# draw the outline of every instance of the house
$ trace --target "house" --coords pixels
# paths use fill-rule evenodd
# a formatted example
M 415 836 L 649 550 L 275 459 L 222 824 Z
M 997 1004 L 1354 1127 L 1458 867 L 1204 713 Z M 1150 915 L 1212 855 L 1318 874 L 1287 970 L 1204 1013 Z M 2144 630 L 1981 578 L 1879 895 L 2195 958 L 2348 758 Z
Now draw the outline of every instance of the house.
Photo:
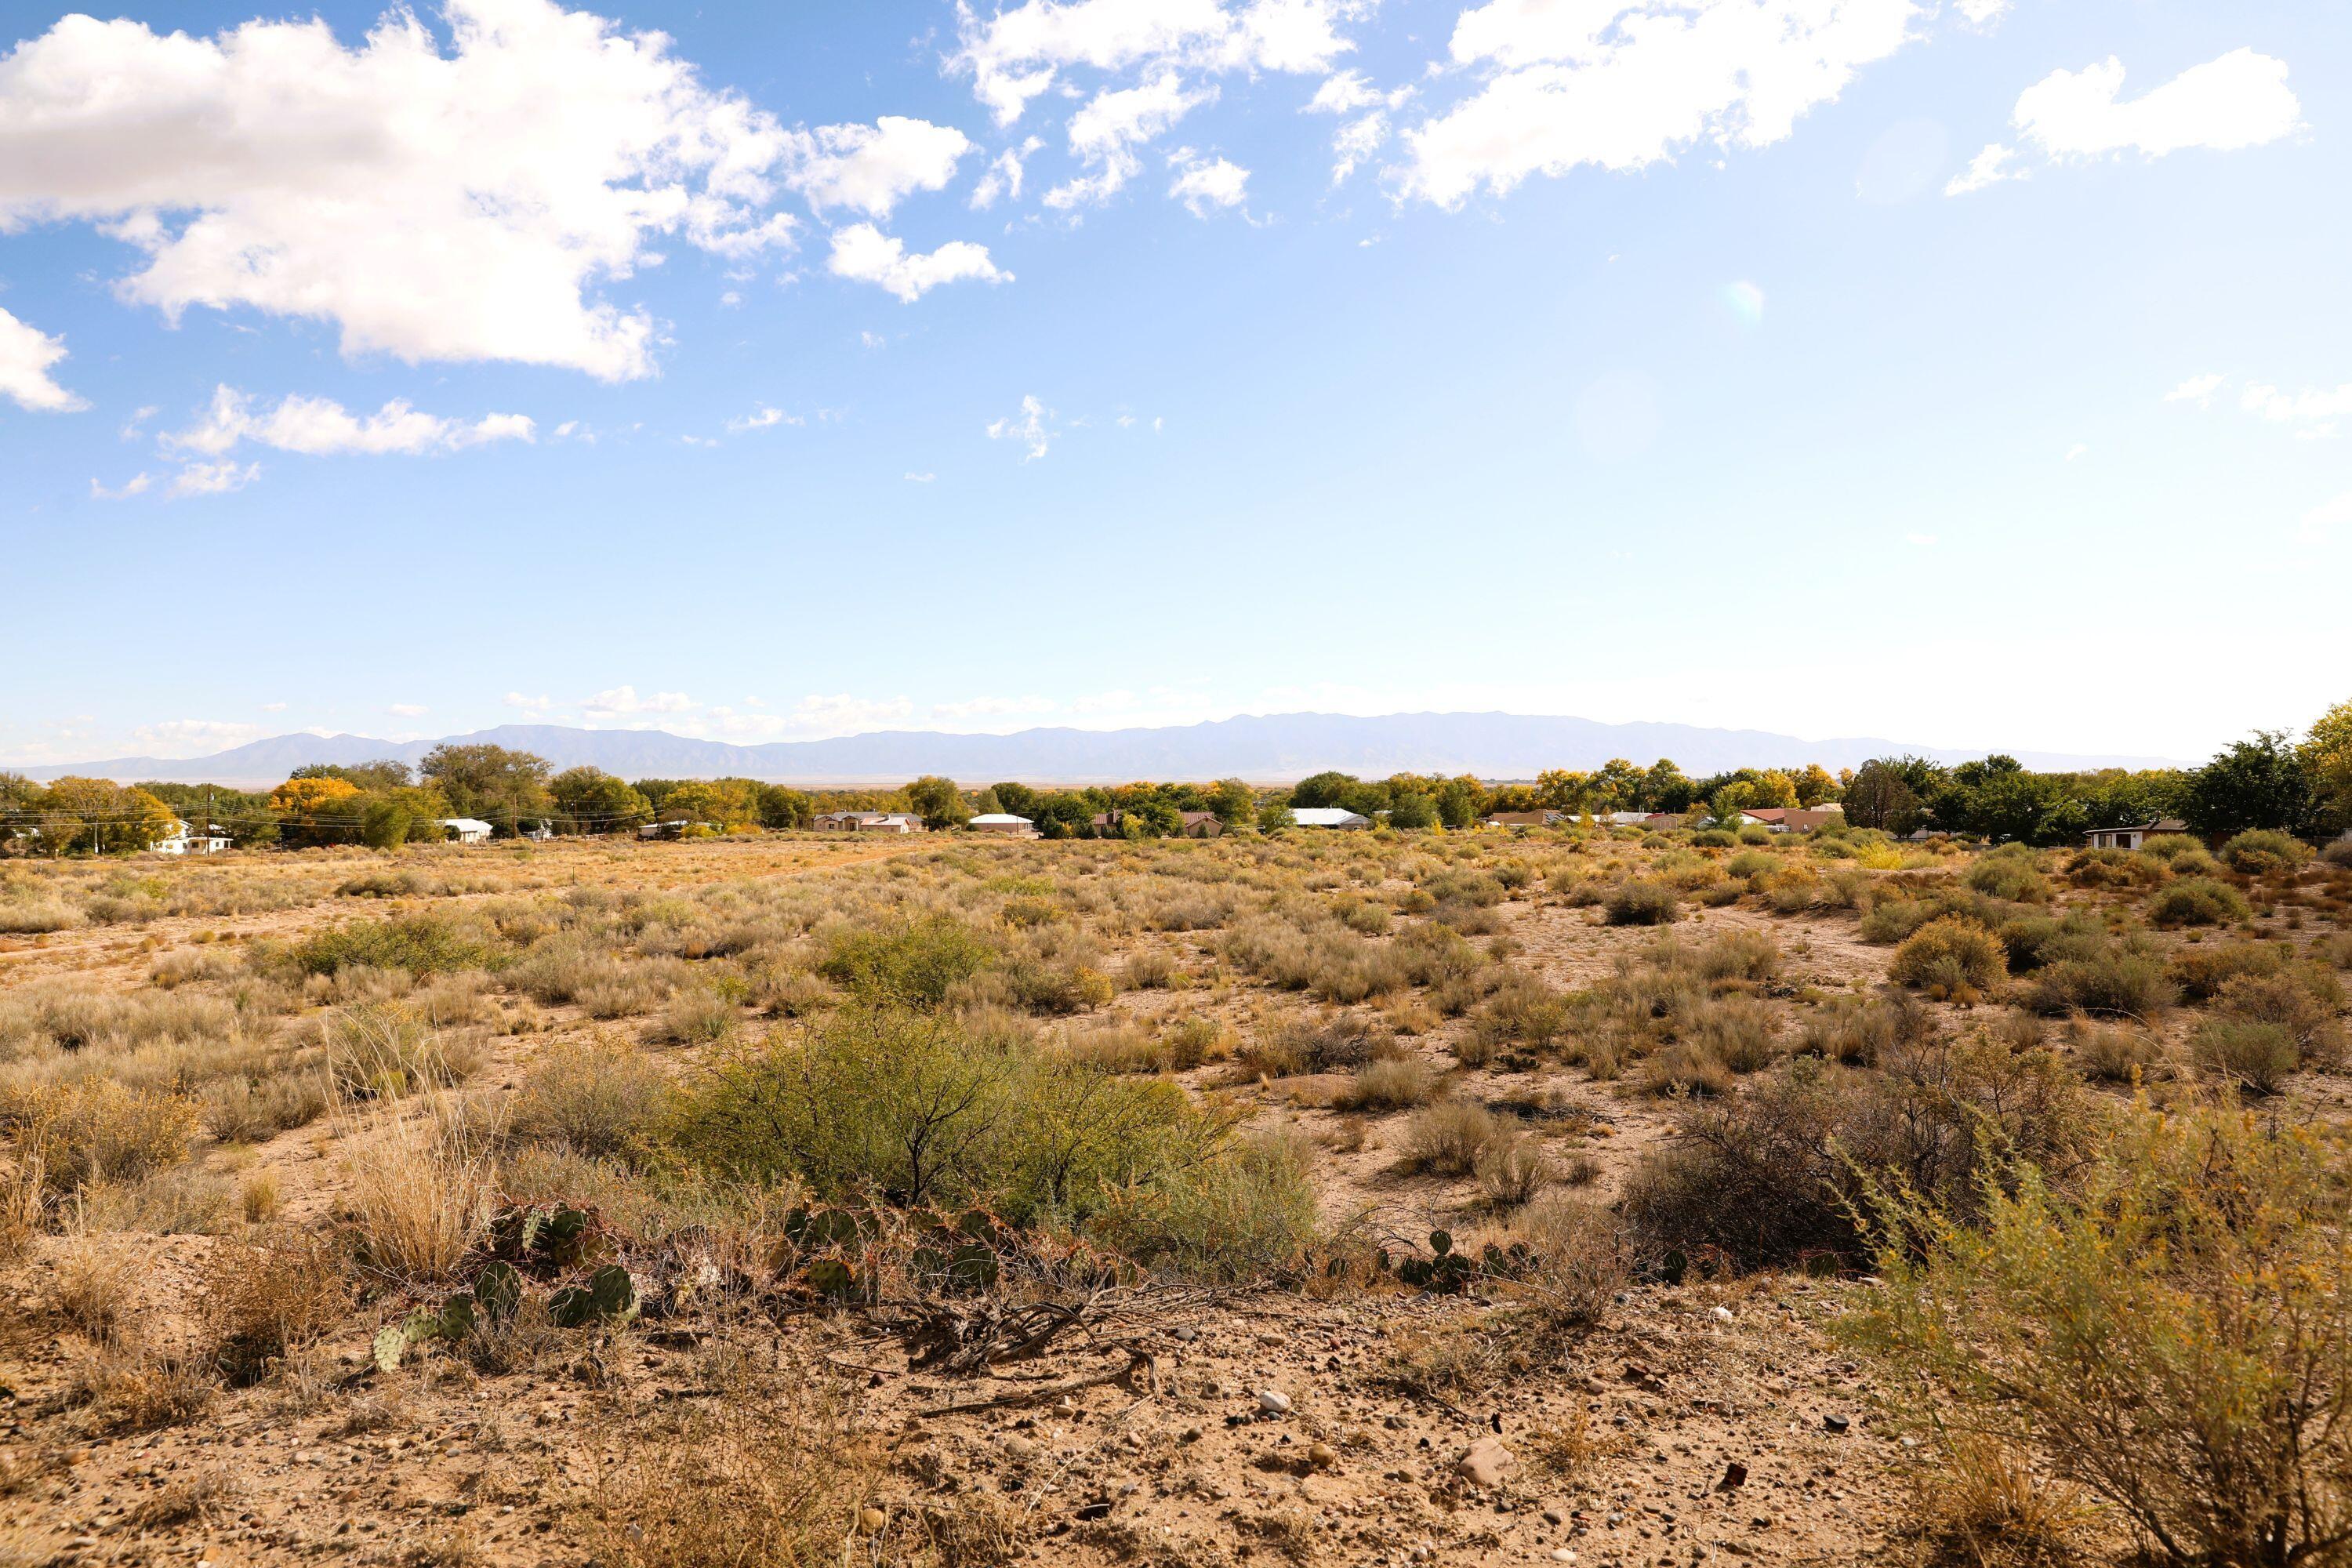
M 1604 825 L 1615 826 L 1640 826 L 1646 823 L 1649 814 L 1637 811 L 1616 811 L 1601 815 L 1598 820 Z
M 174 856 L 216 854 L 229 849 L 231 841 L 227 831 L 215 824 L 209 825 L 205 832 L 197 833 L 186 820 L 173 818 L 171 834 L 149 846 L 150 852 Z
M 1187 811 L 1180 813 L 1181 823 L 1181 834 L 1184 837 L 1193 838 L 1205 838 L 1218 837 L 1224 831 L 1224 823 L 1215 813 L 1205 811 Z
M 2140 825 L 2090 829 L 2084 835 L 2088 848 L 2116 848 L 2133 850 L 2140 848 L 2145 838 L 2151 835 L 2186 833 L 2189 826 L 2178 818 L 2162 818 Z
M 1482 826 L 1489 827 L 1534 827 L 1557 826 L 1568 820 L 1568 814 L 1558 810 L 1536 810 L 1532 811 L 1502 811 L 1491 813 L 1482 819 Z
M 1643 817 L 1641 826 L 1654 831 L 1668 831 L 1683 827 L 1688 820 L 1687 814 L 1663 812 L 1648 814 Z
M 461 844 L 471 844 L 486 842 L 491 837 L 493 830 L 492 825 L 480 819 L 462 818 L 438 819 L 436 825 L 447 830 L 451 839 Z
M 965 825 L 970 831 L 1006 837 L 1034 838 L 1039 837 L 1031 819 L 1005 813 L 988 813 L 972 817 Z
M 1349 830 L 1370 828 L 1373 825 L 1371 819 L 1360 814 L 1336 807 L 1293 807 L 1290 815 L 1297 826 Z
M 692 829 L 699 829 L 714 835 L 721 830 L 717 825 L 680 818 L 659 821 L 642 826 L 637 830 L 637 837 L 646 840 L 667 840 L 684 838 Z
M 824 831 L 877 832 L 903 834 L 925 831 L 922 818 L 912 814 L 851 811 L 842 811 L 818 815 L 811 824 L 814 830 Z

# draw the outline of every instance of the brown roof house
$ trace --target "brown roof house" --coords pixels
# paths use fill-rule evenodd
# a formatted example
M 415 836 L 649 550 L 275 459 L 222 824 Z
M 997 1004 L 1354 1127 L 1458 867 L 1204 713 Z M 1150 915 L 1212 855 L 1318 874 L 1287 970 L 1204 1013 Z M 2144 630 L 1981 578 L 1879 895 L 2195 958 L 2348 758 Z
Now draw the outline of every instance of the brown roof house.
M 1533 811 L 1507 811 L 1491 813 L 1482 819 L 1482 826 L 1489 827 L 1531 827 L 1557 826 L 1570 819 L 1567 812 L 1554 810 L 1537 810 Z
M 2086 847 L 2092 848 L 2117 848 L 2137 850 L 2147 837 L 2160 834 L 2180 834 L 2188 831 L 2188 824 L 2178 818 L 2162 818 L 2140 825 L 2090 829 L 2084 835 Z

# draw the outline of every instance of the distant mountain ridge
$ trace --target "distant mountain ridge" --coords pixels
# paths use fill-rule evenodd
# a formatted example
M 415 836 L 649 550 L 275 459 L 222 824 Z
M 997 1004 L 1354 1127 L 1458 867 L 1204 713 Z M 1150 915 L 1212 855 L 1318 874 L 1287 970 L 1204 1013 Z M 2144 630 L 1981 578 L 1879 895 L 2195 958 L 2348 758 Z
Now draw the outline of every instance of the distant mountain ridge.
M 1871 738 L 1806 740 L 1766 731 L 1491 713 L 1398 713 L 1374 717 L 1316 713 L 1244 716 L 1189 725 L 1103 731 L 1043 728 L 1003 734 L 894 731 L 740 746 L 646 730 L 597 730 L 515 723 L 440 739 L 394 742 L 351 735 L 287 734 L 191 759 L 126 758 L 13 768 L 37 780 L 75 775 L 257 787 L 274 784 L 299 766 L 389 758 L 415 763 L 438 743 L 490 743 L 537 753 L 558 770 L 589 764 L 628 778 L 740 776 L 793 784 L 898 784 L 924 773 L 942 773 L 971 785 L 1003 780 L 1069 784 L 1240 777 L 1254 783 L 1288 782 L 1328 768 L 1375 778 L 1403 771 L 1523 780 L 1549 768 L 1591 770 L 1618 756 L 1646 765 L 1666 756 L 1695 776 L 1742 766 L 1857 766 L 1870 757 L 1910 753 L 1948 763 L 1983 756 L 1986 750 L 1938 748 Z M 2045 770 L 2183 765 L 2163 758 L 2013 751 L 2026 767 Z

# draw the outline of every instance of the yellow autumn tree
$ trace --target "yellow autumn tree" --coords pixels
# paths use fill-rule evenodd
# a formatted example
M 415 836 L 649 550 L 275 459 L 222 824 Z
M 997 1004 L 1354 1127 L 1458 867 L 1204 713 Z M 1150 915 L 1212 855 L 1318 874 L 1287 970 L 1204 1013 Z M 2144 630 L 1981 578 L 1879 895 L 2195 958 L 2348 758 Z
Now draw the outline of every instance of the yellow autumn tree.
M 347 780 L 332 777 L 290 778 L 270 793 L 268 806 L 280 819 L 280 841 L 290 846 L 300 847 L 356 842 L 359 836 L 365 801 L 362 791 Z
M 2323 824 L 2333 832 L 2352 832 L 2352 700 L 2335 705 L 2311 725 L 2301 749 L 2302 760 L 2311 777 Z

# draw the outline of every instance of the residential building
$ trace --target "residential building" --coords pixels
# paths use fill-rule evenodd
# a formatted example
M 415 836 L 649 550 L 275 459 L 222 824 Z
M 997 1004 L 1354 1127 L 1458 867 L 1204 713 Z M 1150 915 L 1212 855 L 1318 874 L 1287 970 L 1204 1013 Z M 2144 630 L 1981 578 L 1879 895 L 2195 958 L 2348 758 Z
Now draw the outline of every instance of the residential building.
M 2162 818 L 2140 825 L 2091 829 L 2084 835 L 2088 848 L 2139 849 L 2147 836 L 2161 834 L 2178 834 L 2188 832 L 2188 824 L 2178 818 Z
M 1546 809 L 1530 811 L 1503 811 L 1491 813 L 1482 819 L 1482 826 L 1489 827 L 1538 827 L 1558 826 L 1569 820 L 1569 814 L 1562 811 Z
M 1034 838 L 1039 837 L 1031 819 L 1005 813 L 990 813 L 973 816 L 965 825 L 970 831 L 1004 837 Z
M 215 824 L 207 826 L 205 832 L 197 833 L 186 820 L 173 818 L 171 833 L 150 846 L 150 852 L 174 856 L 216 854 L 230 848 L 231 839 L 227 830 Z
M 436 825 L 446 829 L 453 841 L 464 844 L 486 843 L 492 837 L 493 829 L 491 823 L 473 818 L 436 819 Z
M 926 830 L 921 817 L 913 814 L 854 811 L 842 811 L 818 815 L 811 823 L 813 830 L 908 834 Z
M 1360 814 L 1338 807 L 1292 807 L 1291 813 L 1295 825 L 1303 827 L 1351 830 L 1367 829 L 1373 826 L 1371 819 Z

